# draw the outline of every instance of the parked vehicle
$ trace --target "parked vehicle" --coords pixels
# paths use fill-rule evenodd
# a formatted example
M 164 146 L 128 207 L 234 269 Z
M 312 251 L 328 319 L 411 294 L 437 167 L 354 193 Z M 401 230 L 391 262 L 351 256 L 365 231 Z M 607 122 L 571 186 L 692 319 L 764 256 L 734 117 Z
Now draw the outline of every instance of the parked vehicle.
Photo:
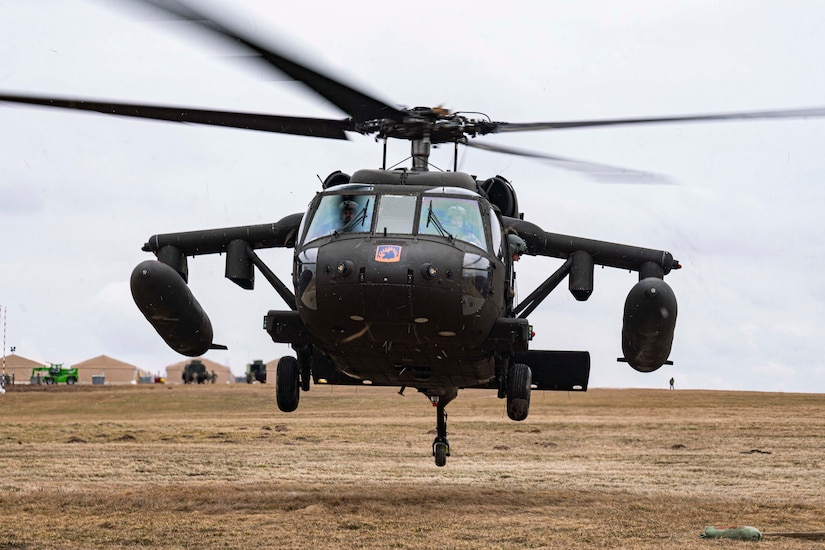
M 30 383 L 35 384 L 56 384 L 63 383 L 72 385 L 78 382 L 79 377 L 77 368 L 73 368 L 63 367 L 62 363 L 60 364 L 51 363 L 50 366 L 34 367 L 31 374 Z
M 247 365 L 246 374 L 246 381 L 250 384 L 254 382 L 265 383 L 267 378 L 266 365 L 262 360 L 254 360 L 253 363 Z

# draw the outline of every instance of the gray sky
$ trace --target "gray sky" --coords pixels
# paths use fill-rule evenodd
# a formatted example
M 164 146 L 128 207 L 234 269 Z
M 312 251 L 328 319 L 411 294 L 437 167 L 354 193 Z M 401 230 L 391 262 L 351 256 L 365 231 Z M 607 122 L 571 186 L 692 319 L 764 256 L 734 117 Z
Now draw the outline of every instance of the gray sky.
M 550 231 L 668 250 L 685 266 L 667 278 L 680 303 L 671 365 L 646 376 L 619 362 L 622 307 L 636 274 L 597 268 L 594 294 L 588 302 L 578 304 L 562 286 L 530 317 L 537 333 L 533 348 L 589 350 L 592 355 L 591 387 L 664 387 L 673 375 L 679 388 L 825 392 L 825 361 L 819 344 L 825 331 L 823 212 L 825 205 L 825 119 L 715 123 L 525 133 L 486 137 L 485 141 L 658 173 L 673 179 L 676 185 L 600 184 L 536 161 L 474 150 L 463 151 L 460 168 L 485 178 L 499 173 L 514 182 L 525 217 Z M 486 113 L 495 120 L 518 122 L 796 108 L 825 105 L 825 4 L 820 2 L 720 1 L 528 2 L 278 3 L 248 0 L 214 8 L 261 38 L 290 48 L 300 56 L 393 104 L 436 106 Z M 103 353 L 156 372 L 181 359 L 163 343 L 132 302 L 127 280 L 134 266 L 150 256 L 139 249 L 155 233 L 270 222 L 305 208 L 328 172 L 380 166 L 381 146 L 365 136 L 342 142 L 0 105 L 0 237 L 3 251 L 0 302 L 7 309 L 6 346 L 31 359 L 72 364 Z M 116 1 L 0 0 L 0 90 L 293 115 L 344 117 L 342 113 L 258 65 L 240 60 L 236 49 L 155 15 L 139 14 Z M 260 276 L 255 291 L 244 291 L 223 278 L 223 257 L 190 258 L 190 287 L 212 319 L 217 341 L 231 348 L 206 355 L 240 373 L 252 359 L 270 360 L 291 351 L 271 343 L 261 327 L 266 310 L 287 307 Z M 522 299 L 560 264 L 556 260 L 528 257 L 519 263 L 518 291 Z M 284 281 L 290 281 L 290 250 L 260 254 Z M 407 143 L 396 143 L 389 157 L 399 161 L 408 155 Z M 451 167 L 449 147 L 431 159 L 444 168 Z

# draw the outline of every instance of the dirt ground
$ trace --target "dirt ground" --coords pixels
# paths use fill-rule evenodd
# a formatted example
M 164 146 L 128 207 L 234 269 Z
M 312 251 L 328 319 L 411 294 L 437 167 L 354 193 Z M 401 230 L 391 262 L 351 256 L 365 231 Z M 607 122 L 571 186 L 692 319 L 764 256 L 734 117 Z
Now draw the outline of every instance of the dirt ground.
M 653 390 L 592 390 L 585 393 L 534 393 L 529 419 L 512 423 L 493 391 L 464 391 L 447 407 L 452 455 L 444 468 L 436 468 L 431 453 L 436 413 L 425 398 L 409 390 L 404 398 L 391 389 L 313 387 L 294 414 L 278 412 L 272 385 L 215 385 L 206 386 L 46 387 L 12 386 L 0 401 L 0 548 L 435 548 L 735 548 L 748 542 L 699 539 L 704 526 L 751 525 L 765 532 L 825 532 L 825 395 Z M 824 542 L 766 535 L 760 548 L 825 548 Z

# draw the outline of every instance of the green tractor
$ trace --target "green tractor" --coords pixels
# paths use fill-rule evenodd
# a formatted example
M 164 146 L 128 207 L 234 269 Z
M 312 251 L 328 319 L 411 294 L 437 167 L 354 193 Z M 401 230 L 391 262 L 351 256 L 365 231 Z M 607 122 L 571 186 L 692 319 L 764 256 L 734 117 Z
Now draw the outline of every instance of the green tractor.
M 37 367 L 33 367 L 30 381 L 31 384 L 47 384 L 47 385 L 64 383 L 70 385 L 77 383 L 79 377 L 77 368 L 64 368 L 62 364 L 51 363 L 50 366 Z

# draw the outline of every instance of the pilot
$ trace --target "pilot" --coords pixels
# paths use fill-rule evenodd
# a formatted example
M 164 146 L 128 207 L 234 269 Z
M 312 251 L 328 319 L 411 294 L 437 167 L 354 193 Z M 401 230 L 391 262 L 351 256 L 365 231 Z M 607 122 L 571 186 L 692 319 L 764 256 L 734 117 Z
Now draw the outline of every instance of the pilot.
M 457 229 L 463 229 L 463 227 L 466 215 L 466 211 L 462 206 L 454 205 L 449 207 L 447 211 L 447 223 Z
M 356 212 L 357 208 L 357 203 L 353 201 L 349 200 L 344 200 L 339 207 L 341 214 L 340 219 L 342 228 L 347 226 L 353 218 Z
M 508 240 L 509 248 L 511 252 L 513 262 L 518 262 L 522 254 L 523 254 L 527 251 L 527 247 L 525 242 L 522 238 L 515 234 L 508 234 Z
M 457 239 L 465 241 L 480 247 L 482 244 L 476 232 L 468 221 L 467 211 L 464 207 L 457 205 L 448 207 L 446 220 L 448 227 L 452 229 L 452 232 Z

